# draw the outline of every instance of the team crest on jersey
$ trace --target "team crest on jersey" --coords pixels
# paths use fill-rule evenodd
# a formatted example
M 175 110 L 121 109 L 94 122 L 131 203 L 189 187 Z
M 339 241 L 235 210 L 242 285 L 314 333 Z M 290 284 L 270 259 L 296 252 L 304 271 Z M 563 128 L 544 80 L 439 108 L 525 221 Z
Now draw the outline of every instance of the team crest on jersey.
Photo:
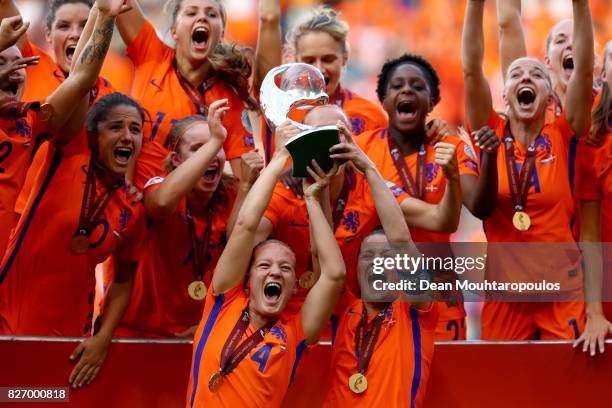
M 547 154 L 549 157 L 551 154 L 552 148 L 552 144 L 548 135 L 547 134 L 543 134 L 539 137 L 538 137 L 535 143 L 535 149 L 537 153 L 543 152 Z
M 436 163 L 428 163 L 426 166 L 426 178 L 428 183 L 432 183 L 435 178 L 437 177 L 440 166 Z
M 24 120 L 20 119 L 15 122 L 15 126 L 10 128 L 9 127 L 9 132 L 15 134 L 20 137 L 25 137 L 30 138 L 31 136 L 31 128 L 29 124 Z
M 356 211 L 348 211 L 344 216 L 342 223 L 346 231 L 351 231 L 352 233 L 356 233 L 360 225 L 360 220 L 359 213 Z
M 284 342 L 285 344 L 287 341 L 287 333 L 284 327 L 277 325 L 270 330 L 271 334 L 278 339 Z
M 355 117 L 357 118 L 351 118 L 352 130 L 354 135 L 358 135 L 362 133 L 365 129 L 365 120 L 359 117 Z

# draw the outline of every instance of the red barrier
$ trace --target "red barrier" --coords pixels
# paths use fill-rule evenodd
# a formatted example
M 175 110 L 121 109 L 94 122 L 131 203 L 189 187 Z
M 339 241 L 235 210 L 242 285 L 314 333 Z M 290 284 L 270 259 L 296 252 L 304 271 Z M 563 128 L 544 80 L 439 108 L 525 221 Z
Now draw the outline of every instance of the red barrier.
M 608 341 L 606 354 L 592 359 L 575 350 L 566 342 L 533 343 L 529 342 L 511 343 L 458 342 L 438 344 L 431 373 L 426 401 L 426 408 L 449 407 L 455 408 L 504 407 L 610 407 L 612 399 L 612 360 L 607 356 L 612 350 Z M 70 390 L 70 403 L 0 404 L 0 408 L 7 406 L 24 407 L 111 407 L 115 408 L 156 407 L 163 408 L 184 407 L 192 344 L 181 341 L 149 342 L 129 341 L 113 343 L 104 367 L 94 385 L 77 390 Z M 0 386 L 65 387 L 72 367 L 68 357 L 76 344 L 75 339 L 20 339 L 16 341 L 6 337 L 0 337 Z M 286 407 L 319 407 L 324 392 L 325 375 L 312 366 L 302 368 L 304 381 L 296 380 L 296 387 L 290 391 Z M 316 357 L 309 359 L 311 365 L 317 361 L 329 361 L 330 346 L 319 346 L 312 351 Z

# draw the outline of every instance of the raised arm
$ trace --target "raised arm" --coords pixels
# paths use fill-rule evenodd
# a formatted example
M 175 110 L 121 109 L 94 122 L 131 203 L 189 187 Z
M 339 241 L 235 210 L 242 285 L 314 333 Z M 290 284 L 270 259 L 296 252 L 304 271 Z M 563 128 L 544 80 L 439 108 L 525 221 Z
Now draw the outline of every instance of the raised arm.
M 227 98 L 213 102 L 209 107 L 208 126 L 210 133 L 210 140 L 199 148 L 194 154 L 169 173 L 158 187 L 145 197 L 145 208 L 148 216 L 154 219 L 159 219 L 167 217 L 175 213 L 177 207 L 183 198 L 191 191 L 222 147 L 227 136 L 227 132 L 222 123 L 223 113 L 229 109 Z
M 0 52 L 17 44 L 24 38 L 29 26 L 28 22 L 23 22 L 21 16 L 15 16 L 11 17 L 6 17 L 0 21 Z
M 338 168 L 337 163 L 329 173 L 325 174 L 313 160 L 313 169 L 307 170 L 316 183 L 310 184 L 305 178 L 304 183 L 304 197 L 309 217 L 311 232 L 311 241 L 314 245 L 320 270 L 320 275 L 316 283 L 309 292 L 301 309 L 301 314 L 304 337 L 307 344 L 315 344 L 328 321 L 334 308 L 340 297 L 344 287 L 346 271 L 341 252 L 331 227 L 321 207 L 320 200 L 321 191 L 329 185 L 331 177 L 336 174 Z
M 132 9 L 122 14 L 117 19 L 117 27 L 122 38 L 127 47 L 129 47 L 140 31 L 146 20 L 137 0 L 126 0 L 127 5 Z
M 82 35 L 78 43 L 86 42 L 85 47 L 77 43 L 77 49 L 82 48 L 81 55 L 75 61 L 70 75 L 45 101 L 53 107 L 53 114 L 46 124 L 48 131 L 57 133 L 52 141 L 59 146 L 69 142 L 67 132 L 55 132 L 64 127 L 78 105 L 75 101 L 80 101 L 87 96 L 91 88 L 95 85 L 111 42 L 116 17 L 124 8 L 122 0 L 98 0 L 98 10 L 92 9 L 89 18 L 95 18 L 95 26 L 89 39 Z M 82 127 L 82 118 L 80 122 Z
M 284 147 L 284 143 L 277 140 L 278 149 L 270 162 L 264 169 L 244 200 L 228 242 L 217 264 L 213 277 L 212 283 L 215 294 L 220 294 L 225 292 L 238 284 L 244 279 L 250 260 L 259 223 L 272 195 L 276 183 L 289 156 L 288 152 Z
M 521 21 L 521 0 L 496 0 L 499 35 L 500 58 L 502 67 L 502 77 L 505 78 L 508 69 L 511 63 L 516 59 L 527 56 L 525 38 Z
M 500 143 L 500 139 L 493 130 L 488 127 L 484 127 L 473 133 L 473 137 L 475 144 L 482 152 L 482 156 L 480 168 L 478 176 L 467 174 L 461 176 L 461 187 L 463 195 L 463 203 L 473 215 L 481 220 L 485 220 L 491 216 L 495 210 L 498 193 L 498 177 L 497 154 Z
M 435 163 L 441 166 L 447 181 L 445 191 L 442 200 L 437 204 L 431 204 L 419 199 L 410 197 L 403 200 L 400 205 L 405 219 L 408 225 L 420 228 L 428 231 L 440 233 L 450 233 L 455 232 L 458 226 L 460 217 L 462 202 L 462 197 L 456 153 L 456 148 L 454 144 L 440 142 L 436 144 L 436 154 Z
M 281 65 L 282 61 L 282 38 L 280 22 L 281 18 L 281 11 L 280 0 L 259 0 L 259 19 L 257 44 L 255 58 L 254 81 L 254 88 L 258 91 L 266 74 L 274 67 Z
M 590 126 L 591 111 L 593 94 L 592 94 L 594 62 L 594 42 L 593 31 L 590 8 L 587 0 L 573 0 L 574 26 L 574 31 L 572 48 L 573 52 L 574 70 L 568 83 L 565 102 L 566 114 L 569 123 L 577 136 L 583 136 L 588 130 Z
M 241 174 L 238 185 L 238 189 L 235 201 L 228 221 L 227 230 L 227 235 L 230 236 L 234 226 L 237 217 L 245 199 L 264 166 L 264 160 L 260 153 L 255 149 L 246 153 L 241 156 Z M 256 237 L 255 243 L 259 242 Z M 262 217 L 263 220 L 266 217 Z
M 468 123 L 470 129 L 478 129 L 486 125 L 493 108 L 490 88 L 483 69 L 484 51 L 484 37 L 483 26 L 484 0 L 468 0 L 465 17 L 462 38 L 462 62 L 464 74 L 465 103 L 466 115 Z
M 354 141 L 350 132 L 344 123 L 338 122 L 337 126 L 348 142 L 341 143 L 331 148 L 332 155 L 329 157 L 339 160 L 350 160 L 357 169 L 365 175 L 373 197 L 378 216 L 389 242 L 411 242 L 410 233 L 406 224 L 403 220 L 403 215 L 401 209 L 377 168 L 375 164 L 371 161 Z
M 12 17 L 21 16 L 20 12 L 15 3 L 14 0 L 0 0 L 0 21 L 8 17 Z M 23 49 L 26 40 L 26 36 L 21 36 L 18 40 L 16 44 L 20 50 Z M 29 21 L 27 25 L 29 28 Z M 26 29 L 27 32 L 27 26 Z

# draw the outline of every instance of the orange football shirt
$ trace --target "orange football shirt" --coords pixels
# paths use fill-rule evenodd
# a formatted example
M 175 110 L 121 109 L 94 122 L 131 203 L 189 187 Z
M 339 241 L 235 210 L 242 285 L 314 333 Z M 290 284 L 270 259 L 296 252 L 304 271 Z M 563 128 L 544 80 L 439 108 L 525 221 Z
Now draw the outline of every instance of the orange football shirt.
M 58 336 L 80 336 L 88 333 L 92 318 L 95 283 L 95 266 L 103 261 L 111 254 L 125 260 L 138 260 L 137 254 L 145 232 L 144 211 L 142 203 L 131 205 L 132 198 L 127 198 L 126 186 L 120 187 L 113 195 L 111 200 L 97 221 L 89 239 L 90 247 L 85 254 L 76 254 L 71 251 L 72 238 L 78 224 L 90 154 L 82 152 L 86 141 L 76 139 L 62 150 L 58 150 L 51 144 L 39 177 L 36 181 L 33 194 L 10 240 L 0 268 L 0 330 L 1 334 Z M 96 190 L 98 195 L 106 190 L 97 182 Z
M 355 293 L 359 293 L 359 285 L 357 281 L 357 263 L 361 243 L 366 236 L 380 226 L 380 222 L 376 210 L 373 197 L 366 179 L 362 174 L 356 172 L 347 200 L 347 204 L 343 212 L 343 219 L 335 232 L 335 236 L 343 256 L 346 267 L 346 286 Z M 273 225 L 272 237 L 288 244 L 294 251 L 296 255 L 296 276 L 298 280 L 302 274 L 307 271 L 311 258 L 309 224 L 308 214 L 304 200 L 296 197 L 291 190 L 287 190 L 280 181 L 276 186 L 271 200 L 264 215 Z M 302 303 L 308 290 L 298 287 L 298 293 L 292 298 Z M 394 194 L 407 197 L 407 194 L 396 189 L 393 185 L 387 183 Z
M 0 197 L 0 256 L 4 253 L 14 221 L 14 206 L 26 178 L 27 168 L 36 145 L 46 136 L 42 122 L 38 121 L 36 113 L 29 111 L 25 117 L 14 120 L 0 119 L 0 188 L 1 192 Z
M 135 69 L 132 96 L 137 99 L 148 112 L 150 119 L 145 125 L 143 147 L 137 161 L 134 179 L 135 184 L 140 190 L 148 180 L 165 172 L 165 160 L 169 151 L 168 133 L 175 122 L 187 116 L 198 113 L 195 105 L 181 86 L 175 68 L 175 50 L 162 42 L 158 37 L 153 26 L 146 21 L 142 28 L 127 50 L 127 54 L 134 64 Z M 209 83 L 205 96 L 206 105 L 223 98 L 229 99 L 230 110 L 225 113 L 223 123 L 229 133 L 224 145 L 225 154 L 228 160 L 236 159 L 253 148 L 254 144 L 252 135 L 243 124 L 248 122 L 244 104 L 237 95 L 221 82 Z
M 45 53 L 28 40 L 27 40 L 22 51 L 24 57 L 39 55 L 41 58 L 39 64 L 27 68 L 27 72 L 25 92 L 23 99 L 25 101 L 43 101 L 54 92 L 57 88 L 65 79 L 64 74 L 49 55 Z M 38 146 L 33 156 L 30 160 L 26 178 L 20 193 L 14 206 L 16 214 L 22 214 L 34 184 L 36 178 L 44 162 L 49 147 L 47 142 L 45 141 Z M 105 78 L 99 77 L 95 88 L 94 95 L 98 98 L 109 94 L 116 91 Z M 76 137 L 86 137 L 84 132 Z
M 403 189 L 403 183 L 399 172 L 395 166 L 388 144 L 389 131 L 386 127 L 362 135 L 357 141 L 364 151 L 383 173 L 383 177 Z M 435 147 L 426 143 L 425 148 L 426 154 L 425 177 L 425 191 L 422 200 L 431 204 L 438 204 L 443 198 L 446 186 L 446 179 L 440 166 L 435 163 Z M 456 136 L 449 136 L 443 142 L 455 144 L 460 176 L 467 175 L 478 176 L 478 160 L 471 146 Z M 450 242 L 450 234 L 435 233 L 418 228 L 409 226 L 412 239 L 417 243 L 439 243 L 436 245 L 424 246 L 424 249 L 434 250 L 435 254 L 428 253 L 429 256 L 447 256 L 452 255 L 451 247 L 441 244 Z M 465 317 L 465 312 L 462 304 L 449 307 L 444 303 L 439 305 L 440 321 L 442 323 Z M 406 164 L 410 173 L 416 181 L 416 176 L 418 152 L 404 158 Z M 439 333 L 446 335 L 450 333 L 444 326 Z
M 208 387 L 209 378 L 220 369 L 221 355 L 224 345 L 234 326 L 249 303 L 249 298 L 241 284 L 222 294 L 215 294 L 211 285 L 205 300 L 203 315 L 194 339 L 194 345 L 186 403 L 187 408 L 210 407 L 280 407 L 288 387 L 293 367 L 299 354 L 305 343 L 300 314 L 291 314 L 283 313 L 274 327 L 267 333 L 262 341 L 248 353 L 235 369 L 226 376 L 218 392 L 213 394 Z M 241 340 L 242 342 L 257 330 L 250 324 Z
M 493 270 L 500 274 L 509 282 L 530 282 L 534 280 L 533 271 L 541 269 L 550 282 L 553 277 L 561 283 L 561 291 L 576 290 L 582 288 L 582 277 L 579 254 L 571 229 L 571 222 L 574 208 L 568 175 L 569 171 L 568 154 L 571 139 L 574 133 L 563 112 L 555 121 L 546 123 L 535 146 L 536 150 L 536 159 L 534 173 L 530 181 L 525 211 L 531 219 L 531 227 L 526 231 L 519 231 L 513 225 L 514 206 L 512 202 L 506 168 L 506 154 L 503 141 L 499 148 L 497 160 L 498 170 L 498 197 L 495 211 L 485 222 L 485 230 L 488 242 L 567 243 L 556 244 L 555 248 L 541 246 L 530 246 L 530 255 L 519 258 L 505 256 L 501 257 L 489 255 L 487 262 L 487 271 Z M 487 124 L 503 140 L 506 121 L 493 112 Z M 515 140 L 514 153 L 518 169 L 525 160 L 526 146 Z M 547 268 L 542 268 L 542 259 L 548 259 Z M 559 256 L 551 256 L 556 250 Z M 535 251 L 542 251 L 542 255 L 538 255 Z
M 368 389 L 359 395 L 349 389 L 348 383 L 350 376 L 358 372 L 358 361 L 355 354 L 355 334 L 362 317 L 363 303 L 347 291 L 333 314 L 334 330 L 329 387 L 325 398 L 324 407 L 422 407 L 434 351 L 434 333 L 438 318 L 437 303 L 432 303 L 429 311 L 420 311 L 412 307 L 410 303 L 402 300 L 394 301 L 387 312 L 365 375 L 368 382 Z M 375 313 L 368 316 L 368 324 L 377 315 Z
M 186 198 L 181 201 L 175 214 L 165 219 L 150 221 L 147 236 L 140 259 L 138 271 L 133 285 L 131 301 L 123 318 L 115 333 L 116 337 L 172 337 L 199 323 L 203 309 L 203 302 L 190 298 L 187 288 L 196 278 L 192 270 L 189 226 L 186 216 Z M 227 240 L 227 223 L 232 210 L 235 194 L 229 190 L 229 204 L 222 209 L 218 205 L 214 211 L 210 242 L 207 253 L 210 258 L 204 278 L 204 284 L 210 285 L 214 269 Z M 207 225 L 207 220 L 194 218 L 198 239 L 203 239 Z M 145 196 L 159 186 L 164 178 L 156 177 L 148 182 L 144 192 Z

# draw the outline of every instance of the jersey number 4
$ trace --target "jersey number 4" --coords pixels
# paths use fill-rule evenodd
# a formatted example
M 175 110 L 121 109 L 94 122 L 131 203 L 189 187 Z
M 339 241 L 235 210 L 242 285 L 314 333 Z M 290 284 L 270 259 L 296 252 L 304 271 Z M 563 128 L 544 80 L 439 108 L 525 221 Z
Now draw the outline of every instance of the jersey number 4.
M 268 344 L 265 344 L 260 348 L 252 355 L 251 360 L 252 360 L 259 363 L 259 366 L 258 370 L 259 372 L 263 372 L 265 368 L 267 362 L 271 351 L 272 350 L 272 346 Z

